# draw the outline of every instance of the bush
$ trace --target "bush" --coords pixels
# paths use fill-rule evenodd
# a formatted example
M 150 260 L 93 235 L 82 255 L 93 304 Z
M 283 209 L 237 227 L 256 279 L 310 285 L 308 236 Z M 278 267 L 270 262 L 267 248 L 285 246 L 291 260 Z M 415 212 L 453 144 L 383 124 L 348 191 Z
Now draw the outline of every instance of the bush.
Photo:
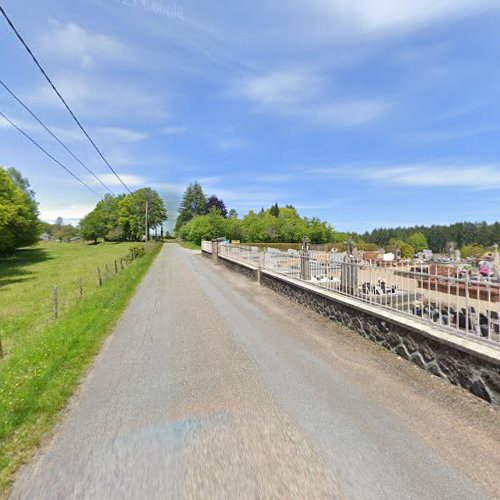
M 130 260 L 141 257 L 145 255 L 145 247 L 142 245 L 135 245 L 129 248 L 129 252 L 127 258 Z

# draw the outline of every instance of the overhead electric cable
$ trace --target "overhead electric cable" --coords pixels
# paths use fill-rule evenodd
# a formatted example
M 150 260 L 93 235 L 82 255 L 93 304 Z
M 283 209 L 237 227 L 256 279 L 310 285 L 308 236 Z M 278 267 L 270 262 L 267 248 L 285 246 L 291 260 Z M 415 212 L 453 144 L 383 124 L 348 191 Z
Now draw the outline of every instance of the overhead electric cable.
M 77 181 L 83 185 L 95 194 L 100 198 L 103 197 L 98 193 L 69 169 L 53 156 L 46 150 L 36 141 L 30 136 L 20 128 L 11 120 L 0 110 L 0 116 L 4 118 L 7 122 L 31 142 L 51 159 L 67 172 L 74 177 Z
M 113 191 L 103 183 L 99 177 L 78 158 L 55 133 L 52 132 L 45 124 L 24 102 L 0 79 L 0 85 L 27 111 L 68 153 L 82 166 L 104 187 L 104 189 L 114 195 Z
M 103 161 L 128 192 L 131 193 L 131 191 L 125 183 L 113 168 L 85 129 L 52 81 L 43 68 L 27 44 L 10 19 L 2 6 L 0 4 L 0 11 L 15 34 L 35 63 L 54 91 L 66 108 L 78 126 L 90 142 Z

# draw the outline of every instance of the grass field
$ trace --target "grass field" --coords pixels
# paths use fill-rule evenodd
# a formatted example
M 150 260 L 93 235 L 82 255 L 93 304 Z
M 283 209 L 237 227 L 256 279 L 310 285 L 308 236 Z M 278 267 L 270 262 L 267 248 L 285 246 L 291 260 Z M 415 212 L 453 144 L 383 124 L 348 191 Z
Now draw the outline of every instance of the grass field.
M 181 241 L 176 241 L 184 248 L 194 250 L 201 250 L 201 245 L 197 245 L 196 243 L 188 241 L 180 240 Z
M 161 247 L 157 245 L 144 257 L 137 259 L 98 289 L 96 266 L 113 263 L 113 275 L 115 258 L 124 257 L 131 244 L 110 244 L 95 246 L 49 244 L 22 251 L 13 257 L 0 261 L 0 304 L 1 326 L 7 353 L 6 358 L 0 361 L 0 498 L 6 496 L 15 470 L 30 457 L 44 435 L 49 432 L 92 358 L 124 309 L 138 284 Z M 60 287 L 64 300 L 59 322 L 52 319 L 52 287 L 55 283 Z M 83 277 L 85 293 L 83 300 L 79 300 L 78 279 Z
M 5 355 L 8 356 L 36 337 L 38 333 L 53 322 L 53 287 L 58 286 L 60 316 L 64 317 L 65 311 L 79 299 L 79 278 L 82 278 L 84 294 L 90 294 L 98 288 L 97 267 L 100 267 L 104 276 L 106 263 L 114 275 L 114 260 L 125 257 L 131 244 L 129 243 L 93 245 L 54 243 L 45 243 L 38 246 L 19 250 L 11 257 L 0 259 L 0 337 L 2 338 Z

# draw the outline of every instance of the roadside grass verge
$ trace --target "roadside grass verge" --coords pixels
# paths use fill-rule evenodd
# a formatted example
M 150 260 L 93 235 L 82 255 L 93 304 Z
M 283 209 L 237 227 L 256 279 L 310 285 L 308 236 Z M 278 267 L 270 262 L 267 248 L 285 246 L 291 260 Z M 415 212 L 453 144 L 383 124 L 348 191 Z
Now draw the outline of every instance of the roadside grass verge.
M 194 250 L 201 250 L 201 245 L 197 245 L 196 243 L 189 241 L 180 240 L 176 242 L 178 243 L 184 248 Z
M 11 356 L 0 362 L 0 498 L 7 496 L 15 471 L 32 456 L 34 450 L 55 424 L 60 411 L 64 408 L 83 374 L 128 303 L 142 278 L 161 248 L 160 243 L 143 257 L 135 261 L 112 279 L 104 283 L 103 287 L 78 302 L 56 323 L 49 325 L 28 343 L 21 345 Z

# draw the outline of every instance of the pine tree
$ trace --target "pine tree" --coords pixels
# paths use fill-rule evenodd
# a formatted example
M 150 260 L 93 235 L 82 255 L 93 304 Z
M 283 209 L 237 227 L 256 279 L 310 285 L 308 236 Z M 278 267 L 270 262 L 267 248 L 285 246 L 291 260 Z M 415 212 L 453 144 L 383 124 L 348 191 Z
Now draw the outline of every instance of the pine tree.
M 277 218 L 279 217 L 280 211 L 278 204 L 276 202 L 276 204 L 272 206 L 270 210 L 270 214 Z
M 207 208 L 207 199 L 203 192 L 201 185 L 197 181 L 188 186 L 184 194 L 179 210 L 179 216 L 178 216 L 175 228 L 176 233 L 180 232 L 180 228 L 196 216 L 199 215 L 204 215 L 208 213 Z

